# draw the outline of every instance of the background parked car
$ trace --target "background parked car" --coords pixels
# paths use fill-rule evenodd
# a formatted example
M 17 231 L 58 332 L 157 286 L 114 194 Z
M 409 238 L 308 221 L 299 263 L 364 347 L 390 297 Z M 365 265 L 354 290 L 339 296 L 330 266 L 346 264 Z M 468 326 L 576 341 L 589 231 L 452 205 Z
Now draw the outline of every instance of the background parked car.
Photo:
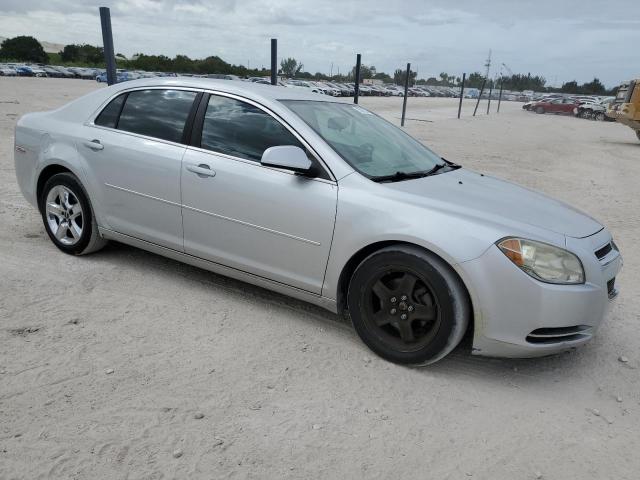
M 614 121 L 606 116 L 606 112 L 610 105 L 615 101 L 615 97 L 607 97 L 605 98 L 579 104 L 574 111 L 574 114 L 578 117 L 588 119 L 590 118 L 599 121 L 603 121 L 607 120 Z
M 131 72 L 124 71 L 116 72 L 116 83 L 119 83 L 135 79 Z M 105 70 L 94 77 L 98 83 L 107 83 L 107 74 Z
M 304 81 L 300 80 L 292 79 L 288 81 L 287 81 L 285 86 L 290 88 L 293 87 L 298 87 L 306 88 L 310 90 L 314 93 L 317 93 L 324 94 L 324 93 L 321 89 L 314 85 L 309 82 Z
M 61 78 L 74 78 L 75 76 L 74 74 L 65 67 L 61 66 L 49 66 L 50 68 L 54 69 L 59 72 Z
M 534 103 L 530 108 L 531 111 L 534 111 L 539 114 L 550 113 L 563 114 L 573 114 L 575 108 L 579 105 L 576 100 L 569 98 L 558 98 L 550 100 L 545 100 Z
M 314 85 L 321 90 L 324 94 L 337 97 L 338 96 L 340 96 L 340 91 L 336 88 L 330 86 L 325 83 L 321 82 L 308 82 Z
M 0 65 L 0 76 L 17 76 L 17 72 L 16 69 L 10 66 L 6 65 Z
M 240 80 L 240 77 L 236 76 L 237 75 L 225 74 L 209 74 L 208 73 L 207 78 L 219 79 L 230 80 Z M 261 78 L 257 78 L 257 83 L 264 83 L 265 79 Z M 269 83 L 271 82 L 266 82 Z
M 52 67 L 48 66 L 45 66 L 41 68 L 43 69 L 46 74 L 47 77 L 56 78 L 63 78 L 64 76 L 60 71 Z
M 24 65 L 20 65 L 16 67 L 16 71 L 18 76 L 30 76 L 28 77 L 34 76 L 34 74 L 32 70 L 29 66 Z

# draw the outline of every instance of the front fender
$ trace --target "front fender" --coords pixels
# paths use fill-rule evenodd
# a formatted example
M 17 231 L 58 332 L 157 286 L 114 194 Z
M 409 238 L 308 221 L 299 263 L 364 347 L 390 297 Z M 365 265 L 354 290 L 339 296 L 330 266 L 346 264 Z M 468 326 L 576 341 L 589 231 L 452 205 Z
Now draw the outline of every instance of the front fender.
M 507 224 L 501 223 L 499 218 L 477 218 L 469 214 L 464 215 L 453 210 L 433 205 L 429 207 L 408 201 L 402 196 L 391 196 L 382 194 L 376 184 L 357 174 L 353 174 L 339 181 L 337 213 L 333 241 L 329 257 L 322 294 L 331 299 L 339 299 L 340 278 L 344 269 L 358 252 L 374 244 L 394 242 L 412 244 L 433 252 L 464 276 L 456 265 L 480 257 L 498 240 L 507 236 L 522 236 L 564 246 L 565 236 L 527 225 Z

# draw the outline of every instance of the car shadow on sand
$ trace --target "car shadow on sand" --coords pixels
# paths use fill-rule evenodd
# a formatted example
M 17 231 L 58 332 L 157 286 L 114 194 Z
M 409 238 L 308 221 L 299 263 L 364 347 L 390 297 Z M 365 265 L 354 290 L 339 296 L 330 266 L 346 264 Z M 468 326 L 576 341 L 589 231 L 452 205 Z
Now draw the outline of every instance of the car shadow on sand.
M 256 286 L 120 243 L 110 242 L 102 251 L 90 257 L 94 260 L 156 275 L 165 276 L 169 281 L 173 278 L 187 283 L 189 289 L 200 289 L 205 293 L 211 289 L 222 290 L 232 302 L 245 303 L 248 298 L 291 313 L 297 313 L 300 321 L 310 322 L 325 329 L 330 333 L 332 329 L 341 336 L 349 339 L 354 348 L 360 349 L 362 355 L 372 354 L 360 340 L 346 316 L 334 314 L 314 305 Z M 448 355 L 434 364 L 423 367 L 405 367 L 427 375 L 434 376 L 483 378 L 489 381 L 517 377 L 519 385 L 543 383 L 557 381 L 558 371 L 562 371 L 564 375 L 578 374 L 586 369 L 592 368 L 597 356 L 597 346 L 592 342 L 578 349 L 545 357 L 525 359 L 510 359 L 483 357 L 472 354 L 472 331 L 469 330 L 460 344 Z

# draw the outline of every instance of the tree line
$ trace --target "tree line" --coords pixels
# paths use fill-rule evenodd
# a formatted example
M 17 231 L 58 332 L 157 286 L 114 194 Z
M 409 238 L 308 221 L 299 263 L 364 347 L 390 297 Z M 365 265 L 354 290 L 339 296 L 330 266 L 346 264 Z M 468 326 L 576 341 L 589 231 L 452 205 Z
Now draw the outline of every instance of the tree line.
M 119 68 L 150 71 L 201 74 L 232 74 L 242 77 L 271 75 L 269 69 L 250 69 L 242 65 L 231 64 L 216 56 L 212 56 L 202 59 L 192 59 L 185 55 L 177 55 L 172 58 L 162 55 L 148 55 L 140 53 L 127 60 L 122 54 L 116 54 L 116 63 Z M 576 80 L 566 82 L 559 88 L 548 87 L 544 76 L 528 74 L 515 74 L 487 80 L 481 72 L 473 72 L 465 79 L 465 86 L 471 88 L 481 88 L 484 82 L 486 88 L 499 88 L 501 80 L 505 89 L 519 91 L 530 90 L 538 92 L 559 92 L 573 94 L 615 94 L 616 88 L 608 91 L 598 78 L 580 85 Z M 18 36 L 4 40 L 0 47 L 0 59 L 4 60 L 39 63 L 46 64 L 53 60 L 33 36 Z M 61 64 L 95 67 L 104 67 L 104 53 L 102 47 L 85 44 L 71 44 L 65 46 L 57 55 Z M 287 77 L 314 80 L 331 80 L 343 82 L 355 81 L 355 66 L 345 74 L 328 75 L 321 72 L 312 73 L 305 71 L 302 63 L 293 58 L 286 58 L 280 61 L 279 74 Z M 374 79 L 387 83 L 404 84 L 406 77 L 406 70 L 402 68 L 395 69 L 392 76 L 384 72 L 378 72 L 374 65 L 361 65 L 360 79 Z M 462 80 L 460 76 L 442 72 L 439 77 L 417 78 L 417 72 L 411 71 L 410 85 L 461 86 Z

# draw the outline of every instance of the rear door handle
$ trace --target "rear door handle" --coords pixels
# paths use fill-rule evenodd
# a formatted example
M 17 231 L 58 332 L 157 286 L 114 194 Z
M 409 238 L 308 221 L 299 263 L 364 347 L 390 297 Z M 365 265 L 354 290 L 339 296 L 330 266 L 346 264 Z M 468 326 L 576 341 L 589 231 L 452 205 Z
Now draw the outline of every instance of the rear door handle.
M 104 145 L 101 144 L 100 140 L 96 139 L 92 139 L 94 140 L 84 142 L 84 145 L 89 148 L 96 151 L 104 149 Z
M 191 172 L 197 174 L 200 178 L 213 177 L 216 175 L 216 172 L 210 168 L 210 166 L 206 164 L 201 164 L 197 165 L 186 165 L 186 169 Z

